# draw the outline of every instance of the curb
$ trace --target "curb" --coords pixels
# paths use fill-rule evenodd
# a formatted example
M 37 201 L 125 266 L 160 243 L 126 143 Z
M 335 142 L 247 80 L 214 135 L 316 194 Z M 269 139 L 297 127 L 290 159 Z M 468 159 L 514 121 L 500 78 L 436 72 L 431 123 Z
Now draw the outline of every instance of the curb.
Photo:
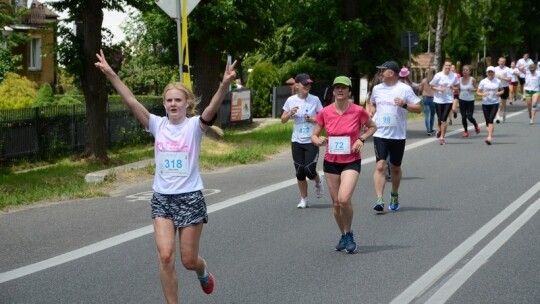
M 85 181 L 88 183 L 94 183 L 92 184 L 100 183 L 106 181 L 108 177 L 117 173 L 126 172 L 151 166 L 155 164 L 155 160 L 153 159 L 149 159 L 141 161 L 120 166 L 116 167 L 95 172 L 89 173 L 85 176 Z

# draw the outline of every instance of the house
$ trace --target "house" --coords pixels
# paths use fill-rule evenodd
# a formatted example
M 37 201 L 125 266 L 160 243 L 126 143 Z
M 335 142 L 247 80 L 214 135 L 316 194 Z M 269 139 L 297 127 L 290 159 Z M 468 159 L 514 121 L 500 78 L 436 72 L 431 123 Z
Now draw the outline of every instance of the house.
M 28 11 L 20 18 L 19 23 L 5 26 L 1 34 L 8 35 L 12 32 L 17 32 L 26 34 L 29 38 L 28 42 L 19 45 L 12 50 L 13 55 L 22 55 L 22 69 L 15 71 L 19 74 L 35 82 L 39 85 L 49 83 L 53 88 L 57 85 L 56 72 L 56 55 L 54 51 L 54 47 L 56 43 L 56 25 L 59 16 L 48 8 L 46 5 L 36 0 L 0 0 L 1 1 L 11 6 L 14 12 L 19 12 L 24 9 Z

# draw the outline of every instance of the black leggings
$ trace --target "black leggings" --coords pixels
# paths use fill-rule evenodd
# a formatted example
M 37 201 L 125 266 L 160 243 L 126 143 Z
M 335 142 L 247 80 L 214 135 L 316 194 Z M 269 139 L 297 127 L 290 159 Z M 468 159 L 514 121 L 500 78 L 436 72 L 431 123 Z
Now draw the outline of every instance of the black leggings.
M 493 122 L 499 107 L 499 106 L 498 102 L 497 104 L 484 105 L 483 103 L 482 108 L 486 124 L 486 125 L 491 124 L 493 124 Z
M 440 126 L 442 122 L 446 122 L 447 120 L 452 107 L 452 103 L 446 103 L 442 104 L 436 103 L 436 110 L 438 121 L 438 125 Z
M 319 151 L 319 147 L 318 147 L 311 143 L 307 144 L 301 144 L 293 141 L 291 147 L 292 151 L 292 155 L 297 179 L 302 181 L 307 179 L 306 177 L 311 180 L 315 178 L 317 174 L 316 168 L 318 159 Z
M 467 120 L 468 120 L 473 124 L 475 128 L 477 127 L 477 123 L 475 119 L 473 118 L 474 108 L 474 100 L 468 101 L 459 99 L 459 106 L 462 119 L 462 124 L 466 132 L 468 127 Z

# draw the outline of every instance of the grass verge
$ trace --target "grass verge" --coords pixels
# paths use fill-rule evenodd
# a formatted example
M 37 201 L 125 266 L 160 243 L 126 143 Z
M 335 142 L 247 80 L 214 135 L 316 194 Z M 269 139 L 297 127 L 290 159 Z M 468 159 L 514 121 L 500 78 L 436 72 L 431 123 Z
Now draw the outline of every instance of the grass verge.
M 107 191 L 117 177 L 112 178 L 106 182 L 95 185 L 86 183 L 84 178 L 87 173 L 98 171 L 114 166 L 125 164 L 154 157 L 152 144 L 143 146 L 131 147 L 109 152 L 110 163 L 115 165 L 107 165 L 81 160 L 63 159 L 52 165 L 46 166 L 41 169 L 18 172 L 23 169 L 31 169 L 35 164 L 25 163 L 0 171 L 0 210 L 5 210 L 13 206 L 26 205 L 41 201 L 57 201 L 61 200 L 107 196 Z M 200 169 L 205 170 L 210 170 L 242 164 L 254 163 L 266 160 L 276 153 L 289 146 L 292 129 L 292 124 L 273 124 L 252 132 L 246 133 L 239 129 L 225 130 L 224 139 L 218 140 L 203 137 L 200 159 Z M 130 172 L 130 175 L 137 174 L 151 176 L 154 170 L 150 168 Z

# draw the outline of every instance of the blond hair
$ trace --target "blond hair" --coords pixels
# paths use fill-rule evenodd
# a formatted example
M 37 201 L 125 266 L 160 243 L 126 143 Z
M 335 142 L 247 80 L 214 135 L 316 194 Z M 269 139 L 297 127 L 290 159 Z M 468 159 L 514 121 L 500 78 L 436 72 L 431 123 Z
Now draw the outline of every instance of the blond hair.
M 191 117 L 197 115 L 197 112 L 196 107 L 198 103 L 198 101 L 195 96 L 193 92 L 184 84 L 180 82 L 175 82 L 167 85 L 164 89 L 162 95 L 163 101 L 165 104 L 165 96 L 168 91 L 174 89 L 176 89 L 184 93 L 185 96 L 187 101 L 188 105 L 186 109 L 186 115 L 187 117 Z

